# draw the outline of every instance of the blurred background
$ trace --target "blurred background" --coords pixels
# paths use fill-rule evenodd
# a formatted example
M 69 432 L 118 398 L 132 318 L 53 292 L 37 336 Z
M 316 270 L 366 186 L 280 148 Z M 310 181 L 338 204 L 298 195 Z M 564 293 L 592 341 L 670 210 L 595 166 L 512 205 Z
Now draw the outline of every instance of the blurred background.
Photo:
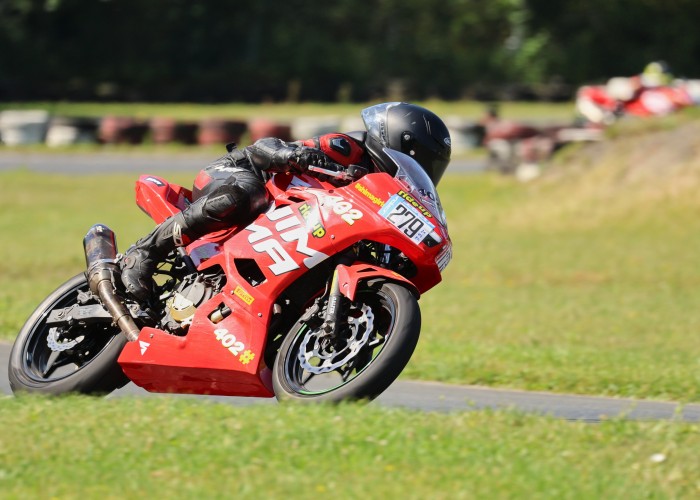
M 171 0 L 147 2 L 136 0 L 2 0 L 0 8 L 0 101 L 47 100 L 177 102 L 258 102 L 281 101 L 362 102 L 392 99 L 569 100 L 579 84 L 638 73 L 650 60 L 665 59 L 678 75 L 700 75 L 700 33 L 694 25 L 700 17 L 700 3 L 693 0 L 546 1 L 542 0 L 386 0 L 286 1 L 258 0 L 254 2 Z
M 294 141 L 330 132 L 363 129 L 358 112 L 369 103 L 396 100 L 419 101 L 443 117 L 451 131 L 454 158 L 469 161 L 453 168 L 470 171 L 488 168 L 529 179 L 539 175 L 542 163 L 566 143 L 600 141 L 602 129 L 624 116 L 664 115 L 700 103 L 700 58 L 700 33 L 692 25 L 700 16 L 700 3 L 692 0 L 545 1 L 541 0 L 383 0 L 326 2 L 297 0 L 244 2 L 173 0 L 146 2 L 134 0 L 3 0 L 0 4 L 0 142 L 6 146 L 95 144 L 104 145 L 182 145 L 215 146 L 231 142 L 245 145 L 267 135 Z

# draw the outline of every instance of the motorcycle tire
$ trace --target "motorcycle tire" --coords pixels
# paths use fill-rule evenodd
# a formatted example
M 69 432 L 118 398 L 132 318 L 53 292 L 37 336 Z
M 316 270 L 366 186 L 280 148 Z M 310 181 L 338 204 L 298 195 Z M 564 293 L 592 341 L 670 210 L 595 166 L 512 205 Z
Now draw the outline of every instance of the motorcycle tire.
M 273 367 L 273 384 L 275 396 L 281 401 L 293 400 L 303 402 L 336 402 L 361 399 L 372 400 L 389 387 L 407 364 L 417 344 L 421 326 L 421 316 L 416 297 L 404 286 L 394 283 L 379 281 L 372 285 L 366 284 L 358 291 L 354 301 L 348 309 L 348 328 L 331 339 L 324 335 L 318 324 L 314 327 L 301 320 L 295 324 L 281 345 Z
M 23 392 L 57 395 L 68 393 L 97 394 L 106 394 L 125 385 L 129 381 L 116 361 L 127 341 L 121 330 L 108 321 L 73 327 L 61 342 L 57 342 L 57 335 L 46 322 L 47 315 L 54 309 L 69 307 L 77 302 L 79 292 L 87 292 L 89 288 L 85 275 L 81 273 L 66 282 L 49 295 L 30 316 L 18 334 L 11 352 L 8 372 L 10 385 L 14 393 Z

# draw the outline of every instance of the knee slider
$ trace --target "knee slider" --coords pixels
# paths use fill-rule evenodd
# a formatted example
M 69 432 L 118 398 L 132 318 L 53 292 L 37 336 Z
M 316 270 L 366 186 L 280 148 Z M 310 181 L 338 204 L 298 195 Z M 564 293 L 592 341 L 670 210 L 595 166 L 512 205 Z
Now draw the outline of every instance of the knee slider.
M 246 210 L 248 205 L 248 194 L 242 189 L 234 185 L 227 184 L 219 187 L 207 197 L 202 208 L 204 214 L 215 219 L 228 221 L 236 216 L 238 210 Z

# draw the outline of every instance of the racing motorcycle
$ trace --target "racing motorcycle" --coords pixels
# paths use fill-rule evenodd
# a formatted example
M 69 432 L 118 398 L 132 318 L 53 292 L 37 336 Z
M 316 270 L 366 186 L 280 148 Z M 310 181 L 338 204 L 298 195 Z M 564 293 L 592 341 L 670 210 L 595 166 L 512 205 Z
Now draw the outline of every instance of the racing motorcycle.
M 115 234 L 103 223 L 91 227 L 84 239 L 87 270 L 64 283 L 38 306 L 21 330 L 12 348 L 8 376 L 13 390 L 54 394 L 70 392 L 109 393 L 131 381 L 150 392 L 266 397 L 307 401 L 334 401 L 375 398 L 393 382 L 407 364 L 418 341 L 421 324 L 418 297 L 439 283 L 453 253 L 445 216 L 435 187 L 425 171 L 409 156 L 389 149 L 383 150 L 396 166 L 396 174 L 370 173 L 358 166 L 329 168 L 311 167 L 304 173 L 276 174 L 266 183 L 272 200 L 268 209 L 248 225 L 211 233 L 171 253 L 154 274 L 156 293 L 148 305 L 140 304 L 123 290 Z M 192 192 L 155 175 L 142 175 L 136 183 L 136 204 L 158 223 L 189 205 Z
M 694 104 L 692 92 L 695 87 L 692 81 L 687 83 L 682 81 L 669 85 L 662 85 L 651 87 L 645 87 L 638 77 L 614 77 L 609 80 L 606 85 L 587 85 L 578 89 L 576 97 L 576 109 L 579 115 L 592 124 L 609 125 L 621 117 L 626 116 L 648 117 L 653 116 L 664 116 Z

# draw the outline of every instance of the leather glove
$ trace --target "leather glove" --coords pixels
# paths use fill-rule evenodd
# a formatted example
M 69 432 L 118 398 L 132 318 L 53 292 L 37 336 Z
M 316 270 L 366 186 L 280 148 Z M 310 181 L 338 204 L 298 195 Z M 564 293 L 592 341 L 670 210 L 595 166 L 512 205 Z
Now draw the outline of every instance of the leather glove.
M 289 160 L 289 165 L 296 170 L 300 172 L 306 171 L 310 165 L 326 168 L 332 163 L 329 157 L 319 149 L 302 146 L 293 151 Z

